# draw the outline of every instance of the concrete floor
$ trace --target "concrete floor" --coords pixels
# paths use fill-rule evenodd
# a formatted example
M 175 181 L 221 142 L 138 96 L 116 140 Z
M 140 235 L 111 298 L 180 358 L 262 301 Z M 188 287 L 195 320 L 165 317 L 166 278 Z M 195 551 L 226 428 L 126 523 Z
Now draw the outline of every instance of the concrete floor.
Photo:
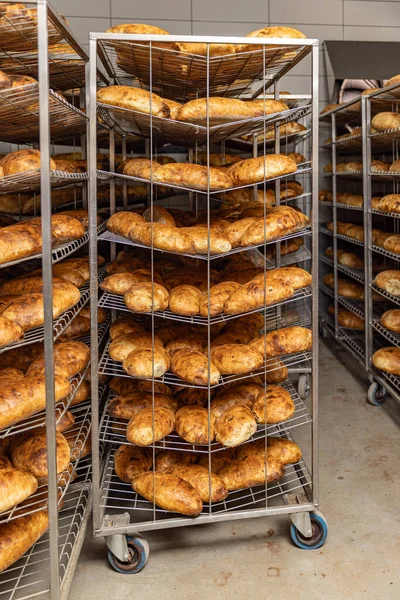
M 321 343 L 320 409 L 321 509 L 328 521 L 329 533 L 327 542 L 319 551 L 302 551 L 293 545 L 289 536 L 289 521 L 287 517 L 249 520 L 155 532 L 146 535 L 151 551 L 147 567 L 137 575 L 119 575 L 108 566 L 104 540 L 94 540 L 88 534 L 76 572 L 69 600 L 126 600 L 131 597 L 146 600 L 226 600 L 244 599 L 263 600 L 271 595 L 275 600 L 378 600 L 397 600 L 400 596 L 400 510 L 400 446 L 399 441 L 400 407 L 390 399 L 383 408 L 372 407 L 366 403 L 366 385 L 355 378 L 345 366 Z M 339 357 L 348 365 L 348 353 L 340 352 Z

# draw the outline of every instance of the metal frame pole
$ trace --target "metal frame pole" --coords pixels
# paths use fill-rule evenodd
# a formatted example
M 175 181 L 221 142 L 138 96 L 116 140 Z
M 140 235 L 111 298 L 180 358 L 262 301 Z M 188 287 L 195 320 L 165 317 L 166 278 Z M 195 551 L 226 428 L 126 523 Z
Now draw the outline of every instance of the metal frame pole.
M 371 207 L 371 178 L 369 172 L 371 161 L 371 140 L 369 136 L 371 115 L 371 102 L 368 96 L 361 95 L 362 138 L 363 162 L 363 207 L 364 229 L 364 294 L 365 352 L 365 368 L 368 374 L 370 370 L 370 361 L 373 349 L 373 331 L 371 323 L 373 315 L 372 294 L 372 290 L 371 286 L 373 277 L 372 262 L 372 217 L 370 209 Z

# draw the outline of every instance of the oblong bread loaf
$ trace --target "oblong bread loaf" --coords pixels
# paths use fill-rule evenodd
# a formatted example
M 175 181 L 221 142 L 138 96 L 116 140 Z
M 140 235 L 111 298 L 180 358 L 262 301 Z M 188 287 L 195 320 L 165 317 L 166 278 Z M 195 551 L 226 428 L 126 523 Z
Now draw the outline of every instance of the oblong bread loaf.
M 155 470 L 162 472 L 170 472 L 169 470 L 176 464 L 192 464 L 196 461 L 196 457 L 195 453 L 191 452 L 175 450 L 162 450 L 157 453 L 156 459 Z
M 400 348 L 394 347 L 384 347 L 376 351 L 372 356 L 372 364 L 377 368 L 383 371 L 399 376 L 400 374 Z
M 113 233 L 125 237 L 129 237 L 129 233 L 132 227 L 133 227 L 139 223 L 145 223 L 145 219 L 140 215 L 130 212 L 122 211 L 116 213 L 109 218 L 107 222 L 107 229 Z M 108 270 L 108 272 L 112 272 Z
M 153 395 L 148 392 L 142 392 L 138 391 L 125 395 L 116 397 L 111 399 L 107 407 L 107 413 L 117 418 L 125 420 L 129 420 L 141 410 L 144 408 L 151 408 L 153 404 Z M 162 406 L 176 412 L 178 405 L 176 399 L 171 396 L 158 393 L 154 393 L 154 406 Z
M 393 112 L 380 112 L 373 117 L 371 123 L 371 127 L 377 131 L 381 132 L 387 130 L 400 128 L 400 114 Z
M 219 169 L 211 167 L 208 170 L 206 166 L 184 163 L 170 163 L 159 167 L 153 173 L 154 181 L 178 186 L 191 188 L 203 191 L 207 191 L 208 187 L 208 179 L 211 192 L 232 187 L 232 180 L 228 174 Z
M 302 457 L 302 453 L 300 447 L 294 442 L 285 438 L 268 436 L 267 439 L 267 455 L 277 461 L 284 465 L 295 463 L 299 461 Z M 262 438 L 244 445 L 237 450 L 237 458 L 244 458 L 253 454 L 265 456 L 265 439 Z
M 265 277 L 263 273 L 250 281 L 242 285 L 240 288 L 233 292 L 224 305 L 224 312 L 227 314 L 238 314 L 244 312 L 253 310 L 281 302 L 293 296 L 295 290 L 292 284 L 284 280 L 277 277 L 270 277 L 268 272 Z
M 400 309 L 392 309 L 387 311 L 381 316 L 380 321 L 383 326 L 387 329 L 396 333 L 400 333 Z
M 118 362 L 123 362 L 128 355 L 133 351 L 138 349 L 144 346 L 151 347 L 154 339 L 154 345 L 156 346 L 163 347 L 163 342 L 156 335 L 154 336 L 150 333 L 147 332 L 122 335 L 118 337 L 109 344 L 109 354 L 112 359 Z
M 181 349 L 175 351 L 171 358 L 171 369 L 173 373 L 183 380 L 196 385 L 207 385 L 209 380 L 208 373 L 208 360 L 207 356 L 200 352 L 189 349 Z M 217 384 L 220 378 L 220 373 L 214 364 L 210 361 L 210 385 L 214 385 Z
M 133 285 L 124 295 L 124 302 L 128 309 L 134 312 L 143 312 L 160 311 L 167 309 L 169 296 L 168 292 L 164 286 L 156 283 L 146 282 L 141 282 Z
M 247 441 L 257 430 L 257 423 L 250 409 L 245 405 L 237 404 L 226 409 L 215 423 L 215 433 L 216 441 L 227 447 L 235 447 L 240 445 Z
M 199 305 L 199 312 L 202 317 L 207 317 L 209 313 L 211 317 L 216 316 L 224 312 L 224 305 L 228 299 L 240 286 L 240 284 L 236 282 L 226 281 L 210 287 L 210 298 L 208 297 L 208 293 L 204 293 L 201 298 Z
M 47 511 L 41 510 L 33 513 L 5 523 L 0 523 L 0 573 L 6 569 L 21 558 L 38 540 L 45 532 L 48 528 L 49 521 Z
M 271 154 L 264 156 L 244 160 L 234 164 L 229 170 L 229 174 L 232 180 L 233 185 L 237 186 L 253 184 L 259 183 L 265 180 L 293 173 L 297 171 L 297 165 L 295 161 L 287 156 L 279 154 Z
M 269 483 L 278 479 L 284 475 L 285 471 L 284 466 L 279 462 L 267 456 L 267 460 L 263 455 L 252 455 L 245 458 L 237 459 L 233 461 L 218 471 L 218 475 L 222 480 L 227 489 L 231 491 L 261 485 L 267 481 Z
M 102 103 L 138 111 L 148 114 L 152 113 L 154 116 L 165 117 L 169 117 L 170 111 L 167 105 L 160 96 L 143 89 L 127 86 L 116 85 L 100 88 L 97 92 L 97 101 Z
M 170 467 L 168 472 L 179 477 L 190 484 L 198 493 L 203 502 L 219 502 L 225 499 L 229 493 L 222 481 L 217 475 L 212 473 L 210 478 L 208 469 L 198 464 L 185 464 L 179 463 Z M 211 488 L 211 496 L 210 493 L 210 486 Z
M 282 236 L 297 232 L 307 226 L 308 222 L 308 218 L 302 213 L 289 206 L 279 206 L 271 209 L 265 218 L 258 219 L 246 229 L 241 239 L 241 245 L 245 247 L 275 240 Z
M 77 340 L 69 340 L 71 341 L 57 342 L 54 346 L 54 371 L 56 375 L 69 379 L 80 372 L 88 365 L 90 358 L 90 348 L 85 344 Z M 44 374 L 45 370 L 45 363 L 44 354 L 35 359 L 31 364 L 27 372 L 27 376 L 40 375 Z
M 212 348 L 211 353 L 211 359 L 213 363 L 222 375 L 238 374 L 242 374 L 250 372 L 260 368 L 264 362 L 263 355 L 256 349 L 244 344 L 222 344 Z
M 214 426 L 215 420 L 214 416 L 210 413 L 210 423 L 208 417 L 208 410 L 202 406 L 196 405 L 187 405 L 189 406 L 184 406 L 177 411 L 176 416 L 175 429 L 179 436 L 190 444 L 207 444 L 214 439 Z
M 280 329 L 266 334 L 250 342 L 249 345 L 268 357 L 274 357 L 301 352 L 308 350 L 312 347 L 312 335 L 311 330 L 303 327 L 295 326 Z
M 208 117 L 210 126 L 233 121 L 251 118 L 253 115 L 247 103 L 235 98 L 214 97 L 208 98 L 197 98 L 186 103 L 178 109 L 175 115 L 175 120 L 193 123 L 204 126 L 207 126 L 207 115 Z
M 30 472 L 36 479 L 43 480 L 47 480 L 48 476 L 47 463 L 47 449 L 46 432 L 41 433 L 34 431 L 25 436 L 11 447 L 10 454 L 12 464 L 16 468 Z M 57 466 L 58 475 L 68 468 L 70 461 L 70 448 L 66 439 L 63 434 L 56 432 L 57 458 L 56 457 Z
M 168 352 L 163 348 L 159 346 L 154 346 L 154 351 L 152 346 L 142 346 L 129 354 L 124 360 L 122 364 L 123 370 L 131 376 L 141 378 L 158 378 L 163 376 L 170 367 L 171 361 Z
M 0 488 L 2 492 L 0 496 L 0 512 L 7 511 L 25 500 L 37 491 L 38 483 L 35 477 L 30 473 L 25 470 L 21 470 L 14 468 L 0 469 Z
M 7 318 L 3 316 L 0 316 L 0 347 L 3 347 L 18 341 L 24 335 L 24 331 L 22 327 L 18 324 Z
M 175 413 L 171 410 L 163 406 L 156 406 L 154 407 L 144 408 L 137 412 L 130 420 L 127 427 L 126 435 L 129 442 L 137 446 L 147 446 L 168 436 L 173 430 L 175 426 Z
M 121 445 L 114 454 L 114 468 L 118 478 L 123 482 L 130 483 L 135 476 L 143 472 L 150 471 L 152 464 L 152 453 L 149 449 L 126 445 Z
M 136 493 L 146 498 L 149 502 L 153 502 L 162 509 L 191 516 L 195 516 L 201 513 L 202 509 L 202 501 L 197 491 L 186 481 L 175 475 L 164 473 L 157 473 L 150 472 L 137 475 L 132 481 L 132 487 Z
M 273 424 L 285 421 L 294 415 L 295 405 L 290 394 L 286 389 L 279 386 L 270 385 L 262 391 L 253 405 L 252 410 L 258 423 L 264 423 Z

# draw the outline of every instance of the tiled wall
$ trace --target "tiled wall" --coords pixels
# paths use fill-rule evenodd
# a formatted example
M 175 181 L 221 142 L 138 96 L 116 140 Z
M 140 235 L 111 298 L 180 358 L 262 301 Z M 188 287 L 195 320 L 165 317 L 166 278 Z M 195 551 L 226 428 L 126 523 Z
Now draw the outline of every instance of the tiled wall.
M 65 15 L 81 43 L 88 45 L 88 31 L 104 31 L 112 25 L 127 22 L 144 22 L 157 25 L 174 34 L 244 35 L 264 25 L 288 24 L 297 27 L 309 37 L 334 40 L 399 41 L 400 37 L 400 0 L 209 0 L 114 0 L 53 0 L 53 5 Z M 302 64 L 285 81 L 285 88 L 299 92 L 308 92 L 308 80 L 306 76 L 306 65 Z M 329 67 L 326 63 L 325 54 L 322 47 L 320 66 L 321 77 L 320 94 L 321 104 L 329 100 L 332 81 L 329 77 Z

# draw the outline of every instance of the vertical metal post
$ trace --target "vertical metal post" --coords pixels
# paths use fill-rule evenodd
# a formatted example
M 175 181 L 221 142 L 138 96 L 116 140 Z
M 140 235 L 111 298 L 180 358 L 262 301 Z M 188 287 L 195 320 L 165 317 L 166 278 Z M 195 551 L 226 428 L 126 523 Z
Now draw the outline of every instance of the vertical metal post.
M 318 226 L 319 222 L 318 209 L 318 199 L 319 147 L 319 117 L 318 113 L 319 103 L 319 41 L 312 46 L 312 119 L 311 123 L 312 135 L 312 237 L 312 282 L 313 287 L 312 300 L 312 418 L 312 500 L 314 505 L 318 507 L 319 499 L 319 469 L 318 420 L 319 364 L 318 293 L 319 288 L 318 275 L 318 257 L 319 245 Z
M 40 176 L 41 190 L 42 255 L 43 290 L 44 306 L 44 344 L 46 399 L 46 431 L 47 453 L 48 483 L 49 546 L 50 576 L 50 587 L 52 600 L 58 600 L 60 596 L 58 533 L 58 505 L 57 482 L 55 397 L 54 382 L 53 331 L 52 259 L 52 234 L 51 219 L 52 213 L 51 194 L 50 159 L 49 88 L 47 0 L 38 0 L 37 8 L 38 30 L 39 113 L 40 119 L 40 136 L 41 170 Z
M 126 179 L 123 179 L 123 209 L 127 211 L 128 204 L 127 183 Z M 124 161 L 126 158 L 127 152 L 126 147 L 127 149 L 127 143 L 125 134 L 124 136 L 123 134 L 121 143 L 122 147 L 122 160 Z
M 81 148 L 81 153 L 82 159 L 87 159 L 87 144 L 89 129 L 89 123 L 87 120 L 86 127 L 86 133 L 80 136 Z M 81 89 L 79 93 L 80 103 L 80 109 L 87 109 L 88 105 L 87 98 L 87 90 L 83 90 Z M 82 205 L 84 209 L 88 209 L 88 194 L 87 185 L 86 181 L 83 185 L 82 194 Z M 85 64 L 85 81 L 88 82 L 89 78 L 89 64 L 87 61 Z
M 89 250 L 90 272 L 90 306 L 91 328 L 91 401 L 92 423 L 92 443 L 93 519 L 94 530 L 99 530 L 101 525 L 100 502 L 100 467 L 99 444 L 99 412 L 98 389 L 98 323 L 97 310 L 98 288 L 97 239 L 97 136 L 96 94 L 97 80 L 96 74 L 97 56 L 97 44 L 96 39 L 90 36 L 89 63 L 89 78 L 86 82 L 89 88 Z
M 338 314 L 338 273 L 337 264 L 338 266 L 337 257 L 337 183 L 336 166 L 337 162 L 336 151 L 336 117 L 335 113 L 332 113 L 331 118 L 331 122 L 332 132 L 331 136 L 332 140 L 332 207 L 333 229 L 332 235 L 333 247 L 333 258 L 334 264 L 333 268 L 334 276 L 334 316 L 335 338 L 339 339 Z
M 367 95 L 361 95 L 362 139 L 363 161 L 363 207 L 364 229 L 364 294 L 365 352 L 365 368 L 368 374 L 370 367 L 370 361 L 373 350 L 373 332 L 371 323 L 373 316 L 372 291 L 371 285 L 373 277 L 372 260 L 372 226 L 371 203 L 371 178 L 369 174 L 371 159 L 371 140 L 369 136 L 371 115 L 371 101 Z

